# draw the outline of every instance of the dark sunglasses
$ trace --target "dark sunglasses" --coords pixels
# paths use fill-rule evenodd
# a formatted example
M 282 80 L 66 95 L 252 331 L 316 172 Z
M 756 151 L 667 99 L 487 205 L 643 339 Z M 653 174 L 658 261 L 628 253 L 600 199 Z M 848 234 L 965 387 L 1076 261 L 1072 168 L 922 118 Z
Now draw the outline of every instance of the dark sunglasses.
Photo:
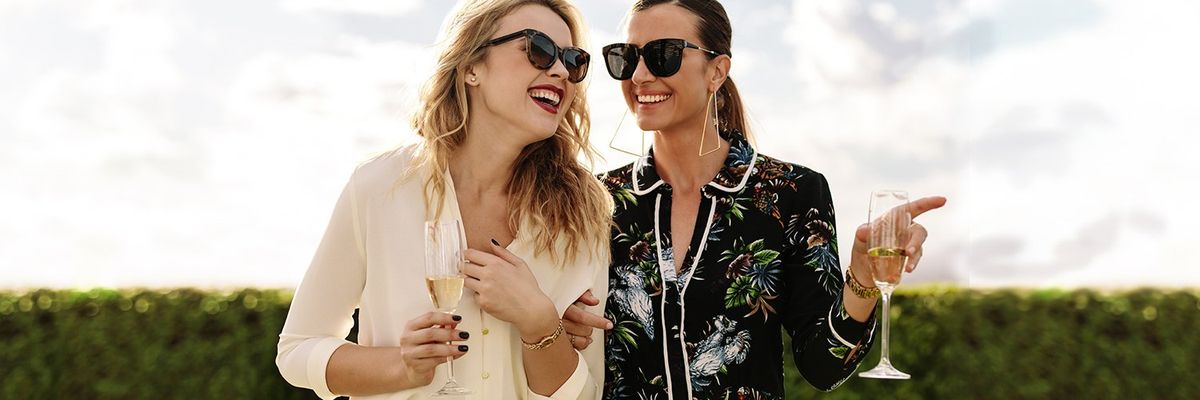
M 688 48 L 700 50 L 713 57 L 721 56 L 721 53 L 702 48 L 697 45 L 682 39 L 668 39 L 653 40 L 640 47 L 636 45 L 627 43 L 616 43 L 605 46 L 602 51 L 608 72 L 616 80 L 626 80 L 632 77 L 638 65 L 639 57 L 646 62 L 647 69 L 654 75 L 658 77 L 668 77 L 677 73 L 681 65 L 683 49 Z
M 556 60 L 561 60 L 568 71 L 568 81 L 575 83 L 579 83 L 586 77 L 591 56 L 585 51 L 577 47 L 569 47 L 561 48 L 556 45 L 552 39 L 542 32 L 532 29 L 525 29 L 493 39 L 485 43 L 484 47 L 499 45 L 518 38 L 528 38 L 528 43 L 526 50 L 529 62 L 535 67 L 542 70 L 548 70 L 553 66 Z

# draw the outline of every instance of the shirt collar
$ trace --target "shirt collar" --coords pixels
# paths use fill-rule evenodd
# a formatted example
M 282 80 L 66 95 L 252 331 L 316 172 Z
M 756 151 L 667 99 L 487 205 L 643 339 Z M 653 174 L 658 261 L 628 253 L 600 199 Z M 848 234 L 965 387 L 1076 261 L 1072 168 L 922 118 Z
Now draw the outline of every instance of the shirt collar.
M 721 131 L 721 137 L 730 143 L 730 149 L 723 166 L 712 180 L 705 187 L 705 191 L 718 190 L 731 193 L 739 192 L 744 188 L 752 172 L 752 167 L 757 156 L 757 152 L 739 131 L 735 130 Z M 653 154 L 653 147 L 646 156 L 640 158 L 634 163 L 632 181 L 634 194 L 639 195 L 647 194 L 664 185 L 663 181 L 656 171 Z

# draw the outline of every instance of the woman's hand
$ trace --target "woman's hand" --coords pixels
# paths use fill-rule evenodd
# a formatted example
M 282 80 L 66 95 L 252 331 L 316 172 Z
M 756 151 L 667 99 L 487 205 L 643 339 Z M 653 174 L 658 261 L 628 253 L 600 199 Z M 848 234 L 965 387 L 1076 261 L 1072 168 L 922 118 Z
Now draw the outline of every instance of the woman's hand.
M 534 342 L 556 331 L 558 322 L 558 314 L 553 303 L 542 291 L 529 267 L 523 260 L 499 245 L 493 240 L 488 252 L 471 249 L 466 250 L 465 255 L 469 262 L 462 268 L 466 277 L 464 285 L 475 292 L 475 299 L 480 308 L 499 319 L 514 324 L 525 342 Z
M 916 218 L 926 212 L 940 208 L 946 204 L 947 198 L 939 196 L 923 197 L 908 204 L 911 217 L 914 221 L 908 228 L 907 235 L 909 239 L 904 252 L 908 256 L 904 271 L 911 272 L 915 269 L 923 254 L 923 244 L 929 235 L 926 228 L 915 222 Z M 855 276 L 864 285 L 873 286 L 867 253 L 870 234 L 870 223 L 859 226 L 856 232 L 852 253 L 851 266 Z
M 461 320 L 461 317 L 439 312 L 428 312 L 408 321 L 401 335 L 400 346 L 405 376 L 418 387 L 430 384 L 433 380 L 435 368 L 452 357 L 456 359 L 465 355 L 468 349 L 466 345 L 447 344 L 450 342 L 466 340 L 470 334 L 455 329 Z
M 583 306 L 599 306 L 599 301 L 589 289 L 582 294 L 564 314 L 563 319 L 564 330 L 570 337 L 570 342 L 575 349 L 581 351 L 587 348 L 592 342 L 591 335 L 594 329 L 612 329 L 612 323 L 607 319 L 584 310 Z

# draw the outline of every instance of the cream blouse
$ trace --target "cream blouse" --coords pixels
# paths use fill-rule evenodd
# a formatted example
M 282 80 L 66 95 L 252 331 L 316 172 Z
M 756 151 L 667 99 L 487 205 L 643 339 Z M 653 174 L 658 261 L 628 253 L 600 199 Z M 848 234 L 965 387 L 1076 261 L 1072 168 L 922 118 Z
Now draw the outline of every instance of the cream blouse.
M 416 144 L 390 151 L 358 166 L 338 200 L 326 232 L 295 295 L 278 343 L 276 363 L 283 377 L 294 386 L 310 388 L 323 399 L 337 397 L 327 389 L 326 366 L 333 352 L 343 344 L 353 325 L 352 312 L 359 308 L 358 344 L 366 346 L 398 346 L 405 323 L 416 316 L 434 310 L 424 284 L 423 227 L 428 215 L 422 193 L 428 171 L 421 171 L 402 181 L 397 180 L 413 161 Z M 464 317 L 457 329 L 470 332 L 469 353 L 454 362 L 456 381 L 474 392 L 473 399 L 545 399 L 529 390 L 522 361 L 522 348 L 516 328 L 483 312 L 474 301 L 474 292 L 466 288 L 456 313 Z M 508 249 L 527 262 L 542 289 L 554 303 L 560 316 L 584 291 L 591 289 L 597 298 L 606 299 L 608 290 L 607 273 L 609 253 L 606 242 L 592 254 L 581 253 L 574 265 L 555 265 L 548 254 L 535 254 L 527 230 L 521 229 Z M 582 352 L 575 371 L 550 399 L 598 399 L 603 385 L 603 347 L 595 344 Z M 424 399 L 446 382 L 446 365 L 438 366 L 432 385 L 362 399 Z M 452 183 L 446 191 L 441 220 L 453 220 L 461 217 Z M 603 343 L 603 331 L 593 332 L 593 343 Z M 604 308 L 603 304 L 588 311 L 599 315 Z

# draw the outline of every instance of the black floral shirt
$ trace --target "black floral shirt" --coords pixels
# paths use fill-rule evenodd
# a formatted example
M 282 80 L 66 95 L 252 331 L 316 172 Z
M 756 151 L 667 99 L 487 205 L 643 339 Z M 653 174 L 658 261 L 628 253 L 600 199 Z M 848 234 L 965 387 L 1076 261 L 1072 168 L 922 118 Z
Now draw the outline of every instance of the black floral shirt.
M 657 175 L 652 154 L 601 176 L 616 203 L 606 316 L 616 325 L 606 336 L 605 398 L 664 399 L 784 398 L 782 326 L 792 338 L 792 353 L 801 374 L 816 388 L 830 391 L 848 378 L 871 348 L 875 315 L 864 324 L 851 319 L 842 307 L 843 280 L 838 256 L 833 207 L 826 179 L 816 171 L 761 155 L 736 131 L 721 134 L 732 145 L 724 167 L 703 190 L 693 238 L 678 274 L 670 240 L 672 188 Z

